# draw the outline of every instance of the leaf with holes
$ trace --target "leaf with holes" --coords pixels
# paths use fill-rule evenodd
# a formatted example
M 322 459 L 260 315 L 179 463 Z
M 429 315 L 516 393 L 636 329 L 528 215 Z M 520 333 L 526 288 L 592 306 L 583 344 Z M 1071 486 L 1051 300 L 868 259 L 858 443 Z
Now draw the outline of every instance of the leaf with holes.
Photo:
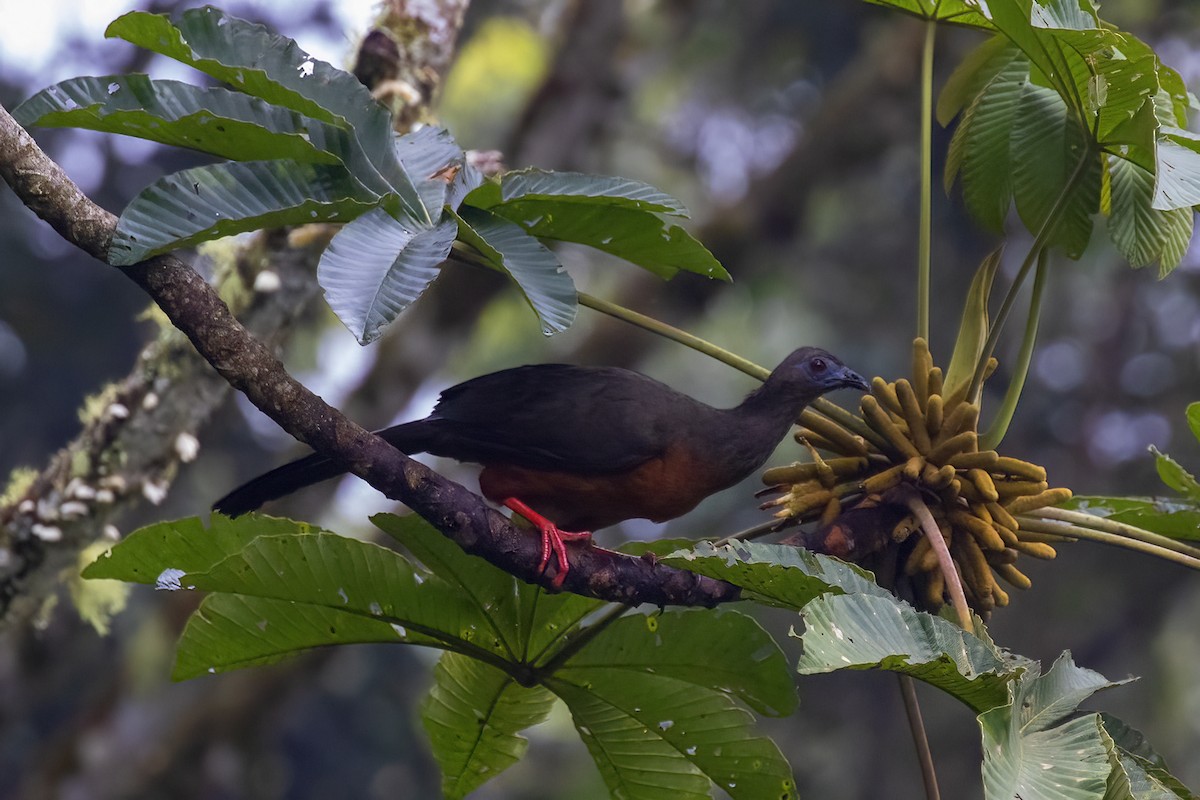
M 130 11 L 110 24 L 105 35 L 116 37 L 187 64 L 241 91 L 338 127 L 354 139 L 354 147 L 363 153 L 365 164 L 355 175 L 369 187 L 375 188 L 369 173 L 377 174 L 398 198 L 399 206 L 406 214 L 429 223 L 434 219 L 426 210 L 417 188 L 421 180 L 408 174 L 397 157 L 393 142 L 390 114 L 353 75 L 305 53 L 295 41 L 272 33 L 266 27 L 227 15 L 211 6 L 185 11 L 173 22 L 164 15 Z
M 801 612 L 806 626 L 799 636 L 803 648 L 797 669 L 802 674 L 819 674 L 845 669 L 884 669 L 920 679 L 957 698 L 978 713 L 1005 703 L 1008 684 L 1028 666 L 1028 662 L 1003 654 L 983 632 L 982 622 L 976 622 L 982 635 L 970 634 L 947 620 L 922 612 L 894 597 L 855 595 L 825 595 L 806 605 Z
M 1020 797 L 1030 800 L 1101 800 L 1105 794 L 1110 767 L 1101 721 L 1098 714 L 1078 715 L 1078 705 L 1097 691 L 1119 685 L 1090 670 L 1077 667 L 1068 653 L 1064 653 L 1045 675 L 1031 668 L 1009 686 L 1009 703 L 980 714 L 978 719 L 983 733 L 983 779 L 986 799 L 997 800 Z

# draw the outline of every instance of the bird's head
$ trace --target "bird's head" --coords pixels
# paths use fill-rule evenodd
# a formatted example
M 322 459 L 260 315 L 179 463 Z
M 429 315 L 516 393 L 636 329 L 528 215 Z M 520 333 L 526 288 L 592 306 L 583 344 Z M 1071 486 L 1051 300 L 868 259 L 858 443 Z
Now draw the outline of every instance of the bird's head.
M 820 348 L 804 347 L 794 351 L 775 371 L 771 377 L 778 376 L 790 384 L 809 389 L 812 396 L 818 396 L 826 392 L 844 388 L 853 388 L 865 391 L 869 389 L 869 385 L 863 377 L 849 368 L 836 357 Z

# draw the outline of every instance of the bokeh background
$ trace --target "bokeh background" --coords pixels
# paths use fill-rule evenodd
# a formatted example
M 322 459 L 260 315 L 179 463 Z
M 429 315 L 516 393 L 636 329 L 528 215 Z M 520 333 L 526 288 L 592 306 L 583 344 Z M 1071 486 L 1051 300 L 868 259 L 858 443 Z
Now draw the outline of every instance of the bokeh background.
M 760 363 L 771 365 L 800 343 L 822 344 L 865 374 L 906 375 L 915 319 L 919 23 L 861 2 L 666 0 L 497 0 L 472 5 L 436 110 L 463 145 L 502 151 L 507 164 L 619 174 L 647 181 L 679 196 L 693 210 L 690 226 L 735 276 L 731 286 L 684 274 L 667 283 L 584 249 L 565 252 L 580 288 L 687 328 Z M 139 589 L 103 638 L 63 603 L 38 626 L 0 637 L 0 798 L 420 798 L 437 796 L 438 776 L 416 718 L 434 654 L 413 649 L 349 646 L 270 667 L 176 685 L 168 682 L 174 640 L 196 599 Z M 1081 261 L 1054 260 L 1033 372 L 1004 449 L 1047 466 L 1053 483 L 1087 494 L 1160 494 L 1148 444 L 1200 470 L 1200 447 L 1183 422 L 1184 407 L 1200 397 L 1200 249 L 1163 281 L 1151 270 L 1131 271 L 1100 234 Z M 476 374 L 523 363 L 552 360 L 632 366 L 715 404 L 733 404 L 751 381 L 706 357 L 586 311 L 570 331 L 546 340 L 519 295 L 497 278 L 451 267 L 380 343 L 364 349 L 318 304 L 304 314 L 286 353 L 290 365 L 308 384 L 366 425 L 378 427 L 425 412 L 441 388 Z M 1141 678 L 1092 701 L 1145 732 L 1186 784 L 1200 786 L 1200 575 L 1124 551 L 1076 543 L 1051 563 L 1030 565 L 1034 587 L 996 615 L 990 629 L 998 644 L 1048 663 L 1063 650 L 1112 679 Z M 148 301 L 128 280 L 77 253 L 0 189 L 0 475 L 19 465 L 40 465 L 77 431 L 81 398 L 126 373 L 154 327 L 138 318 Z M 792 761 L 801 796 L 815 798 L 918 798 L 921 785 L 894 678 L 884 673 L 798 678 L 801 707 L 794 717 L 762 723 Z M 43 2 L 8 9 L 0 35 L 0 101 L 8 108 L 49 83 L 77 75 L 146 70 L 159 77 L 187 76 L 185 68 L 102 37 L 104 24 L 130 8 L 165 12 L 182 3 Z M 203 454 L 182 472 L 165 504 L 121 525 L 201 513 L 228 488 L 302 450 L 244 403 L 231 402 L 202 434 Z M 200 162 L 199 156 L 91 132 L 42 130 L 35 136 L 95 200 L 115 212 L 158 175 Z M 606 790 L 564 713 L 532 731 L 529 758 L 478 792 L 480 798 L 602 798 Z M 973 267 L 998 242 L 967 220 L 956 197 L 936 193 L 932 350 L 947 361 Z M 369 2 L 226 3 L 225 11 L 268 23 L 324 59 L 344 66 L 372 14 Z M 1200 85 L 1200 5 L 1186 0 L 1109 0 L 1103 15 L 1148 40 L 1193 88 Z M 925 716 L 946 797 L 980 798 L 978 728 L 966 707 L 924 689 Z M 761 521 L 751 480 L 665 526 L 629 523 L 601 538 L 722 535 Z M 365 513 L 390 506 L 362 484 L 314 489 L 273 508 L 366 536 Z M 938 86 L 979 38 L 968 31 L 944 30 L 939 39 Z M 1030 240 L 1013 224 L 1007 260 L 1018 262 Z M 784 640 L 794 617 L 766 614 L 763 621 Z M 1017 343 L 1011 337 L 1001 347 L 1000 387 Z M 796 444 L 783 443 L 774 464 L 801 457 Z M 437 465 L 472 486 L 471 468 Z M 938 171 L 949 134 L 935 127 Z

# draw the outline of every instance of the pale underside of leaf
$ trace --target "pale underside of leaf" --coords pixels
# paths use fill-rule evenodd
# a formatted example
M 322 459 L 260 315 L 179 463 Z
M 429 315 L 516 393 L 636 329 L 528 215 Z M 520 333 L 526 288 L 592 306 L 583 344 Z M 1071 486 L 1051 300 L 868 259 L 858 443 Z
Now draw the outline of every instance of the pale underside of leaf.
M 381 200 L 378 196 L 366 190 L 340 166 L 275 160 L 269 161 L 223 163 L 186 170 L 161 178 L 134 198 L 121 215 L 109 252 L 109 263 L 126 266 L 157 254 L 226 236 L 267 227 L 314 222 L 348 221 Z
M 454 219 L 445 219 L 429 229 L 412 220 L 400 222 L 381 209 L 374 209 L 354 220 L 336 234 L 321 257 L 318 268 L 318 280 L 332 309 L 351 332 L 364 344 L 374 341 L 397 316 L 421 295 L 438 274 L 458 232 Z
M 461 221 L 459 238 L 476 249 L 494 267 L 507 274 L 514 280 L 541 321 L 543 334 L 548 335 L 563 331 L 573 323 L 577 309 L 577 297 L 574 283 L 555 255 L 518 225 L 487 210 L 464 205 L 457 212 Z

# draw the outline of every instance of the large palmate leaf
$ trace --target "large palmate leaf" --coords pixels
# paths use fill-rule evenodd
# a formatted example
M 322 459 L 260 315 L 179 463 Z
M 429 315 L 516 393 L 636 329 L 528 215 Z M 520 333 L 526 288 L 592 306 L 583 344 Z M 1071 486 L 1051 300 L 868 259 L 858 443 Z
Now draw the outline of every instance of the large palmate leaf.
M 456 545 L 415 515 L 376 514 L 370 519 L 374 524 L 404 547 L 436 576 L 457 587 L 462 598 L 473 606 L 488 623 L 488 633 L 502 638 L 512 659 L 532 664 L 543 663 L 545 651 L 575 627 L 591 612 L 604 605 L 604 601 L 568 593 L 550 594 L 531 584 L 519 581 L 481 558 L 467 555 Z
M 335 235 L 320 258 L 317 275 L 329 305 L 350 331 L 364 344 L 377 340 L 385 326 L 391 322 L 423 292 L 439 273 L 440 266 L 449 253 L 458 229 L 451 218 L 429 228 L 421 228 L 411 221 L 401 222 L 382 209 L 373 209 L 350 222 Z
M 733 696 L 775 713 L 790 710 L 795 698 L 781 652 L 754 621 L 732 612 L 715 617 L 706 612 L 669 612 L 656 617 L 627 617 L 610 626 L 548 679 L 546 685 L 567 703 L 579 732 L 615 796 L 634 798 L 686 797 L 708 798 L 710 780 L 734 798 L 795 797 L 794 783 L 787 763 L 771 740 L 752 734 L 752 717 L 734 702 Z
M 121 214 L 108 254 L 109 263 L 116 265 L 134 264 L 151 256 L 212 239 L 266 227 L 313 222 L 348 221 L 379 202 L 379 197 L 366 189 L 339 166 L 305 163 L 280 159 L 271 161 L 229 162 L 184 170 L 162 178 L 136 196 Z
M 550 711 L 555 698 L 544 687 L 522 687 L 511 676 L 489 665 L 448 651 L 442 655 L 434 671 L 434 684 L 421 709 L 422 721 L 443 774 L 442 792 L 446 798 L 461 798 L 521 759 L 528 744 L 520 732 L 544 720 Z
M 489 265 L 507 274 L 514 280 L 541 321 L 543 333 L 549 335 L 567 329 L 574 320 L 577 309 L 577 297 L 574 282 L 554 254 L 518 225 L 485 209 L 464 205 L 455 212 L 459 219 L 459 238 L 480 253 Z
M 1014 796 L 1030 800 L 1099 800 L 1105 796 L 1110 767 L 1102 722 L 1097 714 L 1077 715 L 1078 705 L 1097 691 L 1117 685 L 1097 673 L 1076 666 L 1068 654 L 1063 654 L 1044 676 L 1030 669 L 1009 686 L 1010 702 L 979 715 L 984 753 L 983 777 L 987 800 L 1011 800 Z
M 219 87 L 203 88 L 172 80 L 152 80 L 144 75 L 117 75 L 74 78 L 44 89 L 13 110 L 14 118 L 24 126 L 75 127 L 133 136 L 170 145 L 189 148 L 233 160 L 248 161 L 279 158 L 320 163 L 338 163 L 338 157 L 315 147 L 307 131 L 311 120 L 294 111 L 272 105 L 260 99 Z

